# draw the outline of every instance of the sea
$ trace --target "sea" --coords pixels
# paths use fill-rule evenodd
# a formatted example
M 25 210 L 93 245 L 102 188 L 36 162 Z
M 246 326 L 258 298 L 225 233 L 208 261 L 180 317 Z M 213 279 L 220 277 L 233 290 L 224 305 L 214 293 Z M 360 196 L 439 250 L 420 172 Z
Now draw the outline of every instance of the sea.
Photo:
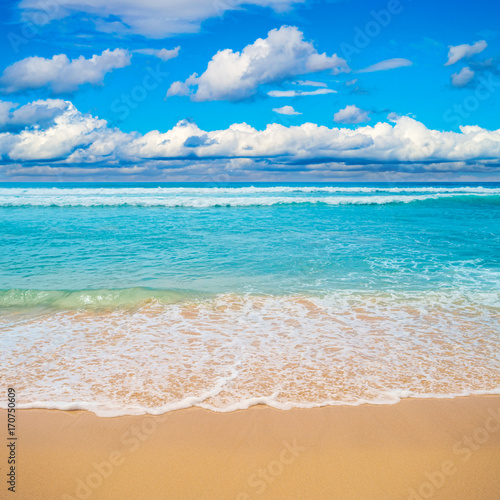
M 5 394 L 9 386 L 16 390 L 18 408 L 88 409 L 101 416 L 161 413 L 194 406 L 224 413 L 262 403 L 282 410 L 333 405 L 392 404 L 404 398 L 451 398 L 468 394 L 500 394 L 500 183 L 304 183 L 180 183 L 6 183 L 0 184 L 0 386 Z

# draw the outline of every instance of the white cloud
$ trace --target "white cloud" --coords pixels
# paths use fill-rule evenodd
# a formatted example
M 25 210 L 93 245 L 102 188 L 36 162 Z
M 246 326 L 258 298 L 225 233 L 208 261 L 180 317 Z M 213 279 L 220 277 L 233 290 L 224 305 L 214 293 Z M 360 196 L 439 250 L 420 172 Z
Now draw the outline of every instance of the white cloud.
M 296 111 L 293 107 L 289 105 L 285 105 L 285 106 L 278 108 L 273 108 L 273 111 L 279 114 L 288 115 L 299 115 L 303 113 L 301 113 Z
M 27 104 L 19 108 L 17 104 L 10 102 L 0 101 L 0 132 L 4 131 L 21 130 L 27 127 L 46 127 L 53 124 L 55 118 L 68 109 L 68 102 L 60 99 L 49 99 L 47 100 L 38 100 Z
M 7 124 L 10 118 L 10 112 L 13 108 L 17 106 L 16 103 L 5 101 L 0 101 L 0 128 L 6 124 Z
M 314 81 L 308 80 L 300 80 L 296 82 L 293 82 L 298 85 L 304 86 L 321 87 L 327 87 L 327 84 L 323 82 Z
M 474 77 L 475 73 L 468 67 L 464 67 L 457 73 L 452 74 L 451 79 L 452 85 L 456 87 L 463 87 L 467 85 Z
M 364 73 L 380 71 L 388 70 L 397 68 L 401 67 L 410 66 L 413 64 L 410 60 L 402 58 L 394 58 L 392 59 L 385 60 L 367 67 L 363 69 L 357 71 L 357 73 Z
M 43 107 L 50 109 L 55 108 L 59 111 L 47 125 L 38 127 L 39 123 L 35 122 L 24 123 L 25 128 L 17 132 L 0 133 L 0 158 L 14 161 L 47 160 L 60 160 L 64 162 L 70 162 L 73 155 L 82 157 L 86 162 L 93 162 L 114 153 L 121 141 L 132 138 L 135 134 L 125 134 L 121 132 L 107 127 L 106 121 L 79 112 L 71 102 L 59 100 L 34 101 L 13 112 L 28 118 L 34 107 L 42 111 Z
M 177 57 L 181 48 L 179 46 L 173 49 L 164 49 L 166 48 L 158 49 L 147 49 L 149 48 L 141 49 L 137 49 L 132 52 L 146 55 L 150 55 L 158 58 L 164 61 L 168 61 L 169 60 Z
M 351 79 L 353 80 L 346 81 L 345 84 L 346 86 L 350 86 L 355 85 L 358 81 L 358 79 Z
M 256 94 L 260 85 L 284 81 L 298 75 L 323 71 L 328 69 L 335 73 L 350 71 L 345 60 L 334 55 L 330 56 L 318 53 L 311 42 L 304 41 L 303 34 L 295 27 L 283 26 L 279 29 L 270 30 L 266 39 L 258 39 L 252 44 L 248 45 L 240 52 L 234 52 L 230 49 L 222 50 L 216 53 L 208 64 L 206 71 L 200 77 L 195 73 L 184 82 L 174 82 L 168 91 L 166 96 L 179 95 L 186 95 L 189 89 L 192 101 L 210 101 L 223 100 L 236 101 L 246 99 Z M 193 92 L 195 85 L 198 89 Z
M 331 128 L 311 123 L 287 127 L 277 123 L 269 124 L 264 130 L 258 130 L 245 123 L 233 124 L 228 129 L 205 131 L 190 121 L 182 121 L 165 133 L 154 130 L 143 135 L 136 133 L 126 133 L 108 127 L 105 121 L 80 112 L 69 102 L 65 102 L 63 111 L 40 128 L 32 126 L 19 131 L 0 133 L 0 157 L 5 165 L 30 161 L 40 166 L 46 164 L 53 168 L 57 165 L 68 167 L 88 164 L 119 168 L 161 162 L 171 165 L 184 161 L 187 168 L 195 169 L 198 162 L 206 164 L 211 161 L 221 162 L 244 158 L 257 162 L 272 160 L 272 164 L 302 166 L 333 162 L 355 165 L 372 165 L 376 166 L 422 164 L 431 172 L 433 163 L 443 165 L 452 162 L 463 162 L 467 165 L 475 164 L 494 169 L 495 161 L 491 166 L 487 161 L 500 157 L 500 130 L 490 131 L 477 126 L 463 126 L 459 132 L 445 132 L 429 129 L 423 124 L 407 116 L 393 117 L 395 123 L 377 123 L 372 126 L 362 126 L 355 128 Z M 45 102 L 60 109 L 61 101 Z M 42 106 L 43 100 L 30 105 Z
M 36 89 L 49 86 L 54 93 L 69 92 L 75 91 L 81 85 L 89 83 L 94 85 L 102 82 L 106 73 L 118 68 L 122 68 L 129 65 L 131 57 L 127 50 L 122 49 L 108 50 L 103 51 L 101 55 L 93 55 L 89 60 L 81 56 L 77 59 L 70 60 L 65 54 L 55 55 L 50 59 L 35 56 L 23 59 L 7 67 L 0 79 L 0 86 L 5 93 L 11 93 L 31 89 Z
M 343 109 L 339 110 L 338 112 L 334 114 L 334 121 L 338 123 L 349 124 L 356 124 L 366 122 L 370 120 L 370 118 L 367 111 L 361 109 L 354 105 L 348 105 Z
M 233 10 L 240 10 L 244 7 L 253 6 L 267 7 L 279 12 L 286 10 L 293 6 L 305 2 L 303 0 L 151 0 L 132 1 L 128 0 L 58 0 L 52 3 L 45 0 L 21 0 L 19 7 L 27 14 L 42 13 L 56 19 L 80 13 L 89 14 L 96 22 L 96 27 L 104 32 L 129 33 L 139 34 L 147 37 L 160 39 L 169 36 L 185 33 L 193 33 L 198 31 L 202 22 L 206 19 L 223 16 L 225 12 Z
M 445 66 L 454 64 L 460 60 L 464 58 L 468 58 L 476 54 L 478 54 L 487 48 L 487 43 L 485 40 L 481 40 L 471 45 L 467 44 L 464 44 L 456 46 L 449 46 L 448 60 L 445 64 Z
M 321 88 L 313 91 L 289 90 L 283 90 L 285 91 L 277 90 L 269 91 L 267 94 L 271 97 L 294 97 L 303 96 L 320 95 L 324 95 L 338 92 L 335 90 L 329 89 L 325 89 Z

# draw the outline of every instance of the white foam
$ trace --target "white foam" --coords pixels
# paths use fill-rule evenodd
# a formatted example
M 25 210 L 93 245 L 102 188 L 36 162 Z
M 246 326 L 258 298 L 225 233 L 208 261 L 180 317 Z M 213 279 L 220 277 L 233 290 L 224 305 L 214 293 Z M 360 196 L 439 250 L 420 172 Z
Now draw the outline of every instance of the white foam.
M 240 410 L 245 410 L 254 406 L 263 405 L 280 410 L 305 409 L 318 408 L 330 406 L 392 405 L 406 399 L 454 399 L 460 397 L 490 395 L 500 395 L 500 387 L 490 390 L 481 390 L 463 391 L 450 394 L 442 394 L 434 393 L 424 394 L 412 393 L 406 390 L 396 389 L 386 398 L 363 399 L 355 401 L 324 401 L 312 403 L 290 402 L 283 403 L 275 400 L 272 396 L 268 397 L 249 398 L 221 408 L 201 403 L 196 404 L 197 398 L 188 398 L 179 402 L 167 404 L 160 407 L 153 408 L 145 406 L 128 406 L 108 404 L 98 404 L 93 402 L 79 401 L 70 403 L 62 402 L 56 402 L 36 401 L 31 403 L 19 404 L 15 407 L 22 409 L 41 409 L 71 411 L 90 411 L 100 417 L 110 418 L 123 416 L 158 415 L 163 415 L 170 412 L 190 408 L 197 407 L 217 413 L 227 413 Z M 6 403 L 0 403 L 0 409 L 7 409 Z
M 5 207 L 35 206 L 46 207 L 52 206 L 59 207 L 128 206 L 155 207 L 187 207 L 196 208 L 264 206 L 302 204 L 353 205 L 379 205 L 397 203 L 406 203 L 459 196 L 491 196 L 491 193 L 449 193 L 445 193 L 414 195 L 383 195 L 361 196 L 327 196 L 321 197 L 261 196 L 257 197 L 199 196 L 136 196 L 118 195 L 108 196 L 86 195 L 53 193 L 49 195 L 34 195 L 36 194 L 10 196 L 4 195 L 0 197 L 0 206 Z
M 103 311 L 60 311 L 33 318 L 12 320 L 2 326 L 0 338 L 3 347 L 9 346 L 9 356 L 1 359 L 0 386 L 16 380 L 19 408 L 87 409 L 103 416 L 157 414 L 193 406 L 223 412 L 264 404 L 280 409 L 309 408 L 328 405 L 391 404 L 408 397 L 429 397 L 444 398 L 476 394 L 500 394 L 500 375 L 499 294 L 491 292 L 472 294 L 455 291 L 372 295 L 349 292 L 332 293 L 324 297 L 220 295 L 214 298 L 170 304 L 149 302 L 136 309 L 119 309 Z
M 274 186 L 270 187 L 258 186 L 250 186 L 246 187 L 155 187 L 99 188 L 60 188 L 56 187 L 48 188 L 0 188 L 0 196 L 64 196 L 68 195 L 97 196 L 138 195 L 237 195 L 264 193 L 351 193 L 442 193 L 500 194 L 500 188 L 477 186 L 443 187 L 439 186 L 419 187 L 387 187 L 379 186 L 365 187 L 335 186 Z

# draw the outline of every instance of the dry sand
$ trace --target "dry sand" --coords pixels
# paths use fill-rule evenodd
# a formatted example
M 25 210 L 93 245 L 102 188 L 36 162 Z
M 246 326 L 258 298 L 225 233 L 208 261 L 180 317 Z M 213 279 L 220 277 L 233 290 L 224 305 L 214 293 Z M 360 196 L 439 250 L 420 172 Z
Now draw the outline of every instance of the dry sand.
M 84 411 L 67 412 L 51 410 L 17 410 L 17 434 L 16 495 L 8 493 L 5 477 L 7 454 L 0 459 L 2 478 L 0 497 L 31 500 L 80 499 L 240 499 L 454 499 L 481 500 L 500 499 L 500 396 L 480 396 L 445 400 L 430 399 L 406 400 L 394 405 L 343 406 L 285 411 L 262 407 L 229 413 L 215 413 L 195 408 L 173 412 L 157 417 L 145 416 L 101 418 Z M 1 439 L 6 442 L 7 415 L 2 410 Z

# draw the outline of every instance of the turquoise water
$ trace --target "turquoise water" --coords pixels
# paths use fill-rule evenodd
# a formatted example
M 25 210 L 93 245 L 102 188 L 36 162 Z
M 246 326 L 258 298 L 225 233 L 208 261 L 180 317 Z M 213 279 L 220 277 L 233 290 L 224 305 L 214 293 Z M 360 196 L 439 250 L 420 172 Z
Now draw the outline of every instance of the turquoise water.
M 226 185 L 132 184 L 6 184 L 0 185 L 0 314 L 3 333 L 0 344 L 7 349 L 18 349 L 18 360 L 30 359 L 22 345 L 72 359 L 80 371 L 57 383 L 46 374 L 55 366 L 41 366 L 34 358 L 28 368 L 43 378 L 40 382 L 22 374 L 27 403 L 85 401 L 105 407 L 158 411 L 191 398 L 199 398 L 193 403 L 219 409 L 230 408 L 264 397 L 277 406 L 392 400 L 405 394 L 450 395 L 473 391 L 496 391 L 500 386 L 499 365 L 500 229 L 500 184 L 230 184 Z M 212 382 L 206 386 L 172 393 L 164 387 L 145 391 L 143 399 L 131 401 L 122 395 L 132 388 L 110 389 L 95 399 L 86 392 L 84 365 L 97 354 L 83 330 L 90 328 L 124 336 L 123 351 L 101 352 L 111 373 L 124 375 L 125 351 L 136 352 L 183 335 L 194 330 L 217 346 L 217 353 L 206 359 L 206 352 L 176 345 L 184 360 L 204 358 L 199 374 Z M 419 367 L 389 382 L 389 369 L 375 368 L 355 386 L 334 387 L 312 378 L 298 393 L 282 387 L 297 385 L 297 368 L 278 384 L 282 395 L 273 397 L 278 387 L 248 386 L 240 368 L 256 337 L 261 343 L 263 373 L 285 372 L 277 357 L 279 352 L 296 360 L 300 345 L 309 345 L 300 359 L 313 370 L 340 370 L 324 351 L 311 355 L 312 346 L 345 350 L 341 373 L 363 370 L 362 358 L 389 359 L 404 345 L 413 360 L 419 346 L 429 351 Z M 179 359 L 167 356 L 161 365 L 150 367 L 147 376 L 159 383 L 178 365 Z M 391 362 L 395 373 L 409 361 L 400 356 Z M 230 393 L 214 403 L 214 386 Z M 461 351 L 454 357 L 439 357 L 458 346 Z M 385 346 L 367 339 L 377 331 Z M 114 315 L 127 322 L 120 327 L 110 319 Z M 347 352 L 357 353 L 348 369 Z M 438 337 L 446 348 L 431 343 Z M 83 322 L 81 313 L 93 315 Z M 449 374 L 454 363 L 458 372 Z
M 165 290 L 185 290 L 190 292 L 323 293 L 333 290 L 413 291 L 444 289 L 498 290 L 500 279 L 500 184 L 483 187 L 448 184 L 444 186 L 427 185 L 367 186 L 316 186 L 325 189 L 338 189 L 338 192 L 306 191 L 290 184 L 284 193 L 279 187 L 234 185 L 211 188 L 153 187 L 106 185 L 105 193 L 97 186 L 66 185 L 49 188 L 0 186 L 0 239 L 3 251 L 0 257 L 0 281 L 2 289 L 70 290 L 143 287 Z

